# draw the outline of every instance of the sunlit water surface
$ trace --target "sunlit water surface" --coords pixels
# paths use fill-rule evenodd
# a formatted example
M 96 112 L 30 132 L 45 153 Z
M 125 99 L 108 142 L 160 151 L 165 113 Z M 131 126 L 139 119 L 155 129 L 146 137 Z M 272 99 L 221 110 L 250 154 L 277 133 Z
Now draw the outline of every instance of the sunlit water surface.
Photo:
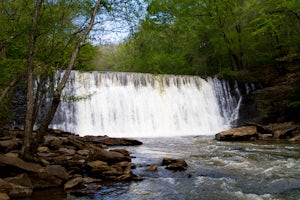
M 105 185 L 93 195 L 88 197 L 77 197 L 68 195 L 66 199 L 142 199 L 154 199 L 158 200 L 173 199 L 190 200 L 197 199 L 239 199 L 243 200 L 254 199 L 300 199 L 300 143 L 274 142 L 220 142 L 213 140 L 213 136 L 200 136 L 198 137 L 147 138 L 139 138 L 144 144 L 137 147 L 126 147 L 132 152 L 133 162 L 138 166 L 133 172 L 145 179 L 139 182 L 121 183 L 109 185 Z M 184 158 L 188 164 L 188 169 L 183 172 L 175 172 L 167 170 L 162 166 L 159 166 L 158 171 L 152 172 L 147 170 L 147 166 L 153 164 L 160 165 L 163 157 L 180 158 Z

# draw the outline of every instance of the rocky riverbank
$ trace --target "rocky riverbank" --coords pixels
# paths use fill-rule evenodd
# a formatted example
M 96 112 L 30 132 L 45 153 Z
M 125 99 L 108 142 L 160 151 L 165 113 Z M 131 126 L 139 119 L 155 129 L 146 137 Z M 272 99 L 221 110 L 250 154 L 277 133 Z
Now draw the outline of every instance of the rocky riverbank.
M 43 144 L 41 144 L 35 157 L 37 161 L 34 163 L 25 161 L 19 158 L 22 144 L 22 131 L 11 131 L 6 135 L 0 138 L 0 147 L 1 151 L 0 158 L 0 200 L 8 199 L 18 197 L 29 197 L 35 190 L 59 187 L 72 193 L 87 193 L 92 189 L 101 188 L 102 181 L 119 181 L 140 180 L 140 177 L 134 175 L 131 170 L 133 166 L 129 152 L 125 149 L 121 149 L 107 150 L 109 146 L 141 145 L 143 143 L 137 140 L 122 138 L 112 138 L 105 136 L 90 136 L 80 137 L 76 135 L 59 131 L 50 130 L 45 137 Z
M 215 135 L 215 139 L 221 141 L 243 141 L 264 140 L 286 140 L 292 142 L 296 141 L 300 141 L 300 125 L 293 122 L 278 123 L 274 124 L 262 125 L 248 122 L 245 126 L 230 129 L 230 130 L 223 131 Z
M 86 136 L 82 137 L 69 133 L 56 130 L 49 130 L 44 138 L 44 142 L 39 147 L 36 155 L 34 155 L 36 162 L 28 162 L 19 158 L 21 152 L 23 132 L 21 129 L 16 131 L 8 131 L 4 136 L 0 137 L 0 200 L 5 200 L 13 198 L 21 198 L 30 197 L 34 191 L 45 190 L 52 188 L 59 188 L 77 196 L 86 196 L 93 195 L 93 192 L 101 189 L 101 185 L 110 182 L 133 181 L 139 181 L 143 179 L 131 171 L 136 167 L 131 161 L 131 157 L 130 152 L 120 146 L 127 146 L 140 145 L 143 143 L 135 139 L 119 138 L 113 138 L 106 136 Z M 161 165 L 170 170 L 185 170 L 187 166 L 186 162 L 182 159 L 162 158 Z M 148 171 L 157 171 L 158 165 L 150 165 Z

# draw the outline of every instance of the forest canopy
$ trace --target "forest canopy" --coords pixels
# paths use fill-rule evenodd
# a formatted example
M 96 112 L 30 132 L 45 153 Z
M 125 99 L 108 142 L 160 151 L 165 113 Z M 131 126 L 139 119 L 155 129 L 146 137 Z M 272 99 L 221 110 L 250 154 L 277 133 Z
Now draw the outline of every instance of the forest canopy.
M 296 0 L 212 0 L 187 0 L 183 1 L 177 0 L 148 0 L 147 12 L 136 31 L 131 33 L 125 42 L 118 45 L 108 45 L 100 47 L 96 65 L 102 70 L 130 71 L 156 73 L 185 74 L 193 74 L 205 76 L 218 74 L 229 75 L 237 72 L 250 70 L 265 65 L 278 65 L 299 62 L 300 58 L 300 1 Z M 100 63 L 111 63 L 105 67 Z M 109 47 L 112 51 L 108 53 Z

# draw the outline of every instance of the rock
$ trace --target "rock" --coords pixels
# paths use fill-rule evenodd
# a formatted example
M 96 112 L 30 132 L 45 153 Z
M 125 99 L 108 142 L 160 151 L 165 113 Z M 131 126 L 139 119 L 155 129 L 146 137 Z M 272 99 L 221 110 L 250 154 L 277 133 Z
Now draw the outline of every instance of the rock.
M 87 163 L 87 164 L 89 175 L 93 177 L 107 179 L 112 180 L 116 180 L 120 181 L 123 180 L 127 180 L 131 178 L 131 162 L 126 161 L 120 162 L 117 163 L 112 165 L 108 165 L 108 163 L 98 160 L 96 161 L 92 161 Z
M 297 136 L 291 138 L 287 141 L 295 142 L 293 141 L 300 141 L 300 135 L 297 135 Z
M 10 199 L 9 195 L 5 192 L 1 192 L 0 190 L 0 200 L 10 200 Z
M 96 160 L 97 161 L 92 161 L 87 163 L 87 169 L 90 176 L 98 178 L 103 178 L 104 174 L 104 172 L 109 171 L 111 168 L 107 163 L 102 161 Z
M 59 139 L 53 140 L 49 143 L 49 147 L 52 149 L 58 149 L 63 146 L 64 141 L 58 138 Z
M 3 179 L 5 181 L 9 183 L 12 183 L 18 185 L 27 187 L 32 188 L 33 188 L 32 182 L 31 181 L 27 174 L 21 174 L 15 177 L 10 177 Z
M 75 155 L 76 153 L 76 151 L 72 149 L 62 147 L 58 149 L 58 151 L 67 155 Z
M 88 161 L 91 161 L 100 160 L 108 163 L 109 165 L 124 161 L 128 161 L 128 158 L 123 155 L 123 154 L 118 152 L 108 151 L 101 149 L 99 149 L 99 150 L 93 153 L 88 159 Z
M 125 138 L 113 138 L 105 136 L 86 136 L 84 137 L 85 141 L 91 142 L 97 144 L 103 144 L 109 146 L 131 146 L 140 145 L 143 143 L 137 140 Z
M 157 165 L 151 165 L 146 169 L 149 171 L 157 171 L 158 167 Z
M 82 156 L 88 156 L 90 154 L 90 150 L 78 150 L 77 153 L 78 154 Z
M 18 158 L 19 157 L 19 153 L 7 152 L 9 153 L 4 154 L 4 156 L 12 158 Z
M 221 141 L 247 141 L 254 140 L 258 139 L 258 133 L 256 127 L 257 126 L 245 126 L 243 127 L 235 128 L 225 131 L 223 131 L 215 135 L 215 139 Z
M 84 179 L 83 177 L 83 182 L 87 184 L 90 183 L 94 183 L 103 181 L 101 179 L 97 179 L 89 177 L 85 177 Z
M 173 170 L 186 170 L 188 165 L 187 164 L 184 159 L 177 159 L 167 158 L 163 158 L 162 165 L 167 167 L 166 168 L 166 169 Z
M 87 167 L 88 166 L 93 169 L 100 169 L 104 167 L 107 167 L 108 166 L 107 162 L 102 161 L 98 160 L 94 161 L 92 161 L 87 163 Z
M 12 166 L 29 172 L 44 172 L 45 170 L 44 168 L 39 165 L 35 163 L 26 162 L 19 158 L 8 157 L 3 155 L 0 155 L 0 164 Z
M 48 165 L 47 167 L 46 165 L 45 172 L 48 173 L 50 175 L 56 176 L 57 177 L 63 180 L 67 180 L 69 177 L 69 175 L 63 167 L 59 165 Z
M 84 179 L 81 177 L 76 177 L 70 180 L 66 183 L 65 182 L 64 189 L 66 190 L 70 189 L 82 183 Z
M 59 178 L 53 175 L 51 175 L 45 172 L 43 172 L 39 173 L 29 174 L 29 176 L 32 182 L 33 188 L 41 189 L 44 188 L 58 187 L 62 185 L 62 180 Z
M 38 147 L 37 151 L 40 153 L 49 153 L 50 152 L 48 147 L 42 146 L 40 147 Z
M 124 149 L 113 149 L 109 151 L 112 152 L 117 152 L 123 154 L 125 156 L 129 157 L 130 156 L 130 152 L 128 150 Z
M 9 197 L 18 198 L 23 198 L 31 196 L 32 192 L 32 188 L 15 184 L 11 183 L 9 183 L 1 179 L 0 180 L 0 188 L 2 193 L 6 193 Z
M 21 146 L 22 143 L 20 139 L 16 138 L 17 139 L 8 140 L 0 141 L 0 151 L 2 152 L 6 152 L 10 151 L 14 149 L 18 149 L 22 147 Z

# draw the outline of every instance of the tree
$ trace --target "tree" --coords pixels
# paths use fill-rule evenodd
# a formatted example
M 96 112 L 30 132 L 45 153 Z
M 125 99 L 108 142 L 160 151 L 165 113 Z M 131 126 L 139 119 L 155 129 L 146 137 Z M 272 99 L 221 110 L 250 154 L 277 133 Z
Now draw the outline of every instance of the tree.
M 230 1 L 224 0 L 190 0 L 184 1 L 152 0 L 148 1 L 147 14 L 145 18 L 141 23 L 139 28 L 119 50 L 118 54 L 127 60 L 125 63 L 129 69 L 157 73 L 173 73 L 211 75 L 219 73 L 238 73 L 241 71 L 250 70 L 258 65 L 274 64 L 278 63 L 295 62 L 299 59 L 299 30 L 300 3 L 296 0 L 285 1 L 277 0 L 267 0 L 263 1 L 257 0 L 234 0 Z M 123 51 L 127 52 L 127 56 Z
M 90 19 L 86 27 L 82 30 L 83 32 L 79 38 L 75 46 L 66 69 L 60 81 L 54 91 L 52 101 L 49 109 L 45 117 L 42 121 L 39 127 L 33 140 L 33 136 L 34 114 L 34 80 L 33 76 L 35 65 L 34 66 L 35 52 L 35 48 L 37 37 L 37 33 L 39 30 L 37 26 L 39 22 L 40 14 L 43 2 L 43 0 L 37 0 L 34 7 L 34 12 L 32 16 L 32 23 L 29 34 L 28 61 L 27 84 L 27 105 L 25 125 L 24 136 L 24 142 L 22 150 L 22 155 L 23 159 L 31 159 L 32 155 L 32 152 L 34 152 L 39 144 L 42 140 L 45 133 L 53 117 L 60 102 L 62 91 L 65 86 L 80 50 L 80 48 L 84 45 L 88 35 L 93 27 L 96 16 L 102 2 L 101 0 L 98 0 L 93 7 L 91 14 Z

